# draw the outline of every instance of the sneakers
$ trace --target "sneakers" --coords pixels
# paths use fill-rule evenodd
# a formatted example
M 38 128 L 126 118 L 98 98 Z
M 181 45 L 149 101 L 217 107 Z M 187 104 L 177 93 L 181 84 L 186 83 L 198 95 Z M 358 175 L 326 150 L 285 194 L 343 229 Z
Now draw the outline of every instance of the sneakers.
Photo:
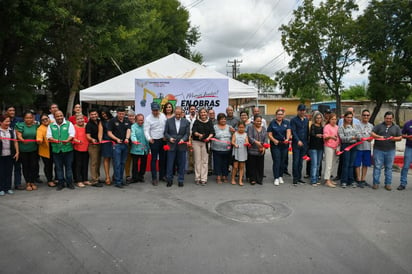
M 384 188 L 388 191 L 391 191 L 392 189 L 391 185 L 387 184 L 386 184 Z
M 274 184 L 275 186 L 279 186 L 280 182 L 280 180 L 279 179 L 275 179 Z
M 284 181 L 282 177 L 279 177 L 279 182 L 280 184 L 284 184 Z
M 405 186 L 403 185 L 399 185 L 397 189 L 398 190 L 400 191 L 405 190 Z
M 13 190 L 10 189 L 6 192 L 11 195 L 14 194 Z
M 351 184 L 352 188 L 357 188 L 357 182 L 354 182 Z
M 4 196 L 5 194 L 5 192 L 4 191 L 0 191 L 0 196 Z
M 345 183 L 341 183 L 341 187 L 344 188 L 348 187 L 347 186 L 347 184 Z
M 379 184 L 373 184 L 372 189 L 377 190 L 379 188 Z

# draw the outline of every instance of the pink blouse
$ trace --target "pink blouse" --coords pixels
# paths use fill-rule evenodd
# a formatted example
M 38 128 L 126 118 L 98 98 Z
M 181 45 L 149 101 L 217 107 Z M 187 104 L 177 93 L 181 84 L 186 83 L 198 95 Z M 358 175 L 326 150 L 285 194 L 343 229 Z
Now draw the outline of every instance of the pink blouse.
M 340 145 L 340 140 L 338 132 L 338 125 L 332 126 L 330 124 L 326 124 L 328 125 L 325 125 L 323 130 L 324 144 L 326 146 L 335 149 Z M 337 140 L 331 139 L 326 139 L 326 137 L 337 137 Z

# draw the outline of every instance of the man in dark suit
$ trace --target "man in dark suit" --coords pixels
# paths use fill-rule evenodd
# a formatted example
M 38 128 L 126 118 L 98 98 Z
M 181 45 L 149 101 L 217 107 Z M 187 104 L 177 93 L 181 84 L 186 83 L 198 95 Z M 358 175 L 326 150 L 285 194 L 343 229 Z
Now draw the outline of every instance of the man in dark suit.
M 167 120 L 165 127 L 164 135 L 167 141 L 167 145 L 169 146 L 169 150 L 167 152 L 167 187 L 171 187 L 173 183 L 173 169 L 176 162 L 178 169 L 178 183 L 179 187 L 183 187 L 186 159 L 187 144 L 185 143 L 188 141 L 190 132 L 190 122 L 184 118 L 182 108 L 180 107 L 176 107 L 175 112 L 175 116 Z

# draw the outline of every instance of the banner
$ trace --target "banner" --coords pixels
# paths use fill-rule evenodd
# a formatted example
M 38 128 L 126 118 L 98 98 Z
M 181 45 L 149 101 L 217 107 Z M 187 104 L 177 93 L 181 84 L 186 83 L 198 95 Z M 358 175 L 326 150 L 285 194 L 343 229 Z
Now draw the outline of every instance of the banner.
M 170 102 L 174 107 L 181 106 L 186 114 L 188 114 L 191 105 L 195 105 L 197 109 L 203 108 L 215 110 L 216 115 L 221 112 L 225 113 L 228 103 L 228 79 L 152 79 L 135 79 L 135 112 L 144 114 L 145 117 L 151 113 L 151 102 L 157 102 L 161 107 L 161 112 L 165 103 Z

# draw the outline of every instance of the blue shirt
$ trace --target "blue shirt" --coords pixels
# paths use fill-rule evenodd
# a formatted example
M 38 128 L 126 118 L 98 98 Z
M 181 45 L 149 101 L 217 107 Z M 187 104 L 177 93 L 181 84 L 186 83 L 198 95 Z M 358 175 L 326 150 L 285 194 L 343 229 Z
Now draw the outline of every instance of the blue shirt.
M 293 144 L 297 144 L 299 140 L 305 144 L 308 144 L 308 128 L 309 130 L 308 123 L 309 123 L 307 118 L 306 117 L 302 119 L 298 116 L 296 116 L 290 120 L 290 125 L 293 137 L 292 142 Z
M 280 124 L 275 120 L 277 119 L 273 119 L 269 125 L 267 132 L 271 132 L 273 137 L 274 138 L 279 141 L 282 142 L 286 140 L 287 135 L 287 130 L 290 129 L 290 125 L 289 121 L 285 120 L 282 120 Z M 271 140 L 271 145 L 275 145 L 274 144 Z
M 411 120 L 404 124 L 402 131 L 402 134 L 411 135 L 412 135 L 412 120 Z M 411 147 L 412 147 L 412 140 L 407 139 L 406 142 L 406 146 Z

